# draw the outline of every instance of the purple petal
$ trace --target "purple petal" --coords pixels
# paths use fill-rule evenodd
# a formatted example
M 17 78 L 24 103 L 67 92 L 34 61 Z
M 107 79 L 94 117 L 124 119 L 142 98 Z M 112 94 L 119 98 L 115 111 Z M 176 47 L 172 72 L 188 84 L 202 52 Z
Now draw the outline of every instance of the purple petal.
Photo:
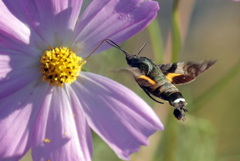
M 9 48 L 14 49 L 20 51 L 27 51 L 21 47 L 24 45 L 29 44 L 30 40 L 30 33 L 31 35 L 29 28 L 15 17 L 8 9 L 3 2 L 4 1 L 0 1 L 0 9 L 1 7 L 0 14 L 0 38 L 0 43 L 1 41 L 0 47 Z
M 36 81 L 28 84 L 28 85 L 17 91 L 13 94 L 0 100 L 0 130 L 1 128 L 0 137 L 0 146 L 1 144 L 0 153 L 0 160 L 19 160 L 27 151 L 31 145 L 31 130 L 33 127 L 37 110 L 42 101 L 40 98 L 46 93 L 43 87 L 36 88 L 38 82 Z
M 6 6 L 13 16 L 17 17 L 21 21 L 28 25 L 29 28 L 31 28 L 31 41 L 32 45 L 30 46 L 36 45 L 36 47 L 42 48 L 45 44 L 45 46 L 49 45 L 52 46 L 67 45 L 68 40 L 72 39 L 72 31 L 74 28 L 79 15 L 82 3 L 82 0 L 40 0 L 42 1 L 36 0 L 19 0 L 9 1 L 5 0 L 3 6 Z M 41 44 L 41 47 L 38 45 Z
M 86 122 L 85 118 L 80 106 L 81 106 L 74 93 L 68 85 L 66 85 L 65 89 L 58 87 L 53 87 L 43 102 L 41 109 L 38 114 L 37 121 L 35 125 L 35 130 L 33 134 L 35 139 L 35 145 L 32 150 L 32 154 L 34 161 L 47 160 L 55 161 L 64 160 L 78 160 L 91 161 L 91 136 L 89 127 Z
M 131 37 L 146 27 L 156 16 L 159 9 L 158 3 L 150 0 L 144 0 L 146 1 L 138 0 L 110 0 L 94 0 L 88 7 L 80 18 L 79 22 L 75 31 L 79 42 L 79 44 L 74 44 L 77 46 L 83 46 L 83 50 L 81 52 L 81 56 L 87 56 L 93 49 L 97 47 L 102 40 L 109 38 L 118 43 L 122 42 L 127 39 Z M 107 44 L 101 47 L 96 53 L 104 50 L 111 46 Z
M 41 81 L 41 76 L 39 70 L 39 59 L 37 59 L 33 57 L 25 56 L 16 52 L 14 53 L 9 52 L 9 53 L 0 52 L 0 98 L 1 98 L 5 97 L 21 88 L 33 80 L 38 79 Z
M 77 82 L 72 85 L 73 88 L 81 102 L 89 125 L 99 136 L 103 138 L 107 143 L 117 154 L 120 158 L 125 159 L 129 159 L 130 154 L 137 151 L 141 145 L 146 145 L 148 141 L 148 137 L 152 134 L 158 130 L 162 130 L 163 126 L 156 115 L 150 107 L 139 97 L 131 91 L 125 87 L 111 80 L 101 76 L 94 74 L 90 73 L 82 72 L 80 77 Z

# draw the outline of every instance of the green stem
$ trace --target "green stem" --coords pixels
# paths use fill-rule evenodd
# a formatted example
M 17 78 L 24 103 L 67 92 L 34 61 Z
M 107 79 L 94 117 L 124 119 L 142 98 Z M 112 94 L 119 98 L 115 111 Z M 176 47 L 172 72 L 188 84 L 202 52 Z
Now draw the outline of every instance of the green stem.
M 173 3 L 172 21 L 172 60 L 173 62 L 177 62 L 179 57 L 179 54 L 181 50 L 181 35 L 179 25 L 179 12 L 178 10 L 179 0 L 175 0 Z
M 152 47 L 154 58 L 154 62 L 155 60 L 156 64 L 160 64 L 163 63 L 163 56 L 164 58 L 163 51 L 163 43 L 162 39 L 161 30 L 157 20 L 158 19 L 153 20 L 151 24 L 147 27 L 148 31 Z

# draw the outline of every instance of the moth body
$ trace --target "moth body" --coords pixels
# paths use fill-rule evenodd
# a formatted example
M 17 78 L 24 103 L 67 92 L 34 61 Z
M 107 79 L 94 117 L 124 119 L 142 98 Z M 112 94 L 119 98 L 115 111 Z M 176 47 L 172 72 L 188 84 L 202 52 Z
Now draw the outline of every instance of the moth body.
M 175 85 L 179 85 L 191 82 L 201 73 L 205 71 L 211 67 L 217 61 L 211 61 L 189 62 L 185 62 L 173 63 L 157 65 L 150 59 L 146 57 L 140 57 L 139 54 L 140 52 L 146 44 L 142 47 L 137 55 L 132 55 L 123 50 L 123 49 L 111 40 L 107 39 L 106 42 L 114 47 L 119 49 L 125 54 L 127 63 L 130 67 L 126 69 L 131 72 L 139 86 L 141 87 L 150 98 L 159 103 L 163 103 L 150 96 L 152 95 L 159 98 L 169 102 L 170 105 L 174 107 L 173 115 L 179 120 L 181 119 L 184 120 L 185 118 L 185 112 L 187 112 L 186 107 L 187 103 L 182 94 Z

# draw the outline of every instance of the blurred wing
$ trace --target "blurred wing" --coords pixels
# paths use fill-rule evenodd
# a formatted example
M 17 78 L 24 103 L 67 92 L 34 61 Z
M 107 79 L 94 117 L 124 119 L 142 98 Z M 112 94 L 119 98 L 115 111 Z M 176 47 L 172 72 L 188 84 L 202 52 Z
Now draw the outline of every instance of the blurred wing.
M 165 76 L 171 83 L 176 84 L 181 84 L 188 83 L 192 81 L 201 73 L 205 71 L 211 67 L 212 65 L 216 63 L 216 61 L 203 61 L 199 62 L 183 62 L 167 64 L 163 64 L 158 66 L 162 71 Z
M 134 67 L 126 67 L 128 68 L 124 68 L 120 70 L 124 70 L 132 74 L 134 77 L 136 81 L 139 85 L 139 86 L 143 87 L 147 87 L 151 88 L 150 87 L 152 88 L 158 85 L 157 84 L 154 80 L 153 80 L 142 73 L 141 73 L 139 69 Z
M 150 78 L 145 75 L 142 74 L 138 68 L 130 67 L 126 68 L 120 70 L 125 70 L 129 72 L 133 75 L 135 79 L 138 84 L 149 97 L 156 102 L 159 103 L 163 104 L 163 103 L 157 100 L 151 96 L 151 94 L 144 88 L 156 89 L 158 87 L 156 82 Z

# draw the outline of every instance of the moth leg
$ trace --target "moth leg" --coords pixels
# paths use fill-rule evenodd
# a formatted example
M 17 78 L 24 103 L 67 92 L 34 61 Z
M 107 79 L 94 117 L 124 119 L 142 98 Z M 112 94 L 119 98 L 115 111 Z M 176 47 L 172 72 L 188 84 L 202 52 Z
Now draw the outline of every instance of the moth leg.
M 142 88 L 145 93 L 153 100 L 158 103 L 163 104 L 164 104 L 164 103 L 157 100 L 150 95 L 149 92 L 148 92 L 144 89 Z

